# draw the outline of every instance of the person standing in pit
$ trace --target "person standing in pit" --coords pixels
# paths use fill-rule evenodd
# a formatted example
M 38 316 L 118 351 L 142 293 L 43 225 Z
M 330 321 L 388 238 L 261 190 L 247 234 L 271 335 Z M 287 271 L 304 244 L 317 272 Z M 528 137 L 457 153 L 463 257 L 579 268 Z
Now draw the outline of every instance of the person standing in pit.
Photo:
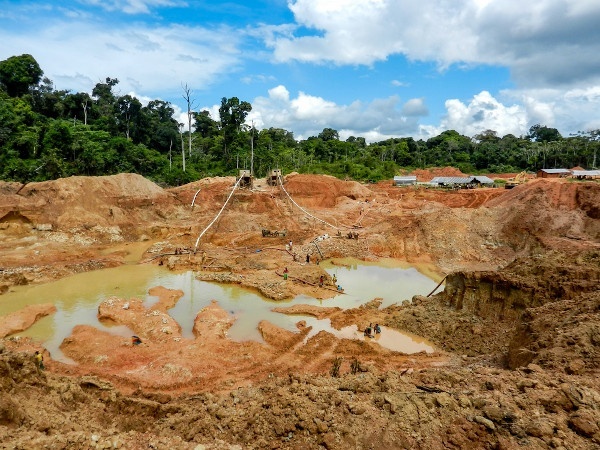
M 37 351 L 35 351 L 34 356 L 36 367 L 38 371 L 44 370 L 45 368 L 43 362 L 43 356 L 41 352 Z

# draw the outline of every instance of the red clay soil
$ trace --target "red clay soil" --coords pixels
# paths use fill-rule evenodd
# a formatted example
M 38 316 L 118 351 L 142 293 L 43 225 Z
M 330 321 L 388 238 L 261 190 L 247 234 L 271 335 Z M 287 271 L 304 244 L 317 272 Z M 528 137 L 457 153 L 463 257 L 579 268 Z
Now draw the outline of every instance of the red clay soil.
M 316 237 L 324 258 L 352 257 L 372 261 L 390 257 L 416 264 L 439 280 L 449 274 L 444 292 L 430 298 L 416 297 L 384 309 L 376 299 L 356 309 L 301 306 L 279 312 L 327 318 L 336 329 L 352 325 L 363 328 L 369 321 L 422 336 L 437 345 L 436 353 L 407 355 L 389 350 L 367 340 L 340 339 L 324 331 L 307 339 L 310 329 L 300 320 L 294 333 L 262 320 L 258 328 L 265 342 L 234 342 L 227 334 L 235 319 L 215 302 L 196 313 L 192 338 L 185 338 L 169 311 L 183 294 L 157 285 L 151 291 L 160 301 L 148 309 L 140 300 L 109 296 L 98 305 L 98 320 L 131 328 L 142 344 L 86 325 L 76 326 L 60 348 L 75 364 L 61 364 L 44 351 L 46 371 L 37 371 L 31 355 L 41 344 L 9 335 L 35 321 L 41 312 L 28 308 L 0 320 L 5 336 L 0 346 L 0 448 L 171 448 L 175 449 L 270 448 L 420 448 L 544 448 L 583 449 L 600 448 L 599 332 L 600 328 L 600 183 L 536 179 L 513 189 L 487 188 L 452 191 L 414 187 L 398 188 L 387 182 L 366 185 L 325 176 L 288 174 L 283 190 L 257 179 L 253 190 L 237 190 L 218 220 L 206 230 L 227 199 L 236 180 L 232 177 L 206 179 L 167 191 L 136 175 L 126 174 L 110 177 L 77 177 L 24 185 L 0 182 L 0 293 L 16 285 L 43 283 L 79 272 L 130 263 L 161 264 L 173 270 L 193 270 L 199 279 L 246 286 L 275 301 L 303 294 L 327 300 L 335 292 L 318 286 L 319 277 L 329 275 L 316 264 L 305 265 L 305 255 L 320 257 L 312 242 Z M 455 168 L 416 172 L 420 181 L 437 176 L 462 176 Z M 278 237 L 263 237 L 263 230 L 278 231 Z M 284 266 L 291 272 L 287 282 L 280 275 Z M 17 316 L 22 325 L 11 326 Z

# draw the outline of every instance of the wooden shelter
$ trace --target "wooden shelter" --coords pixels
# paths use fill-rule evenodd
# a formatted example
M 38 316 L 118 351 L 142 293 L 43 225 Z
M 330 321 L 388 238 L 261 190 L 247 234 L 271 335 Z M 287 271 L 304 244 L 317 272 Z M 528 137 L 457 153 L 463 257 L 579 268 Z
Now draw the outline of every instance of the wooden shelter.
M 238 176 L 236 179 L 236 182 L 240 181 L 239 182 L 239 187 L 242 188 L 252 188 L 253 186 L 253 178 L 250 172 L 250 170 L 246 169 L 239 169 Z
M 283 179 L 281 169 L 272 169 L 267 175 L 266 180 L 267 184 L 271 186 L 275 186 L 275 185 L 279 184 L 279 178 L 283 184 Z

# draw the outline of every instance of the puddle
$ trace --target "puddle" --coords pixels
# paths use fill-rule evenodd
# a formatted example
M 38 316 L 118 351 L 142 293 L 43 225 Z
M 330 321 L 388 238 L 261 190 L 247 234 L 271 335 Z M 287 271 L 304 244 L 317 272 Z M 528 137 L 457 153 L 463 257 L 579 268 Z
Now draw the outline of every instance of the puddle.
M 416 267 L 400 261 L 389 259 L 383 259 L 377 262 L 365 262 L 350 258 L 336 258 L 325 261 L 320 264 L 331 276 L 336 276 L 338 284 L 344 289 L 345 295 L 339 295 L 332 301 L 326 300 L 328 306 L 338 306 L 344 308 L 354 308 L 376 297 L 383 298 L 381 307 L 386 307 L 396 303 L 400 303 L 404 300 L 410 300 L 415 295 L 427 295 L 438 285 L 431 277 L 431 268 L 426 266 Z
M 145 253 L 152 244 L 148 242 L 135 242 L 133 243 L 124 243 L 120 245 L 113 245 L 109 248 L 100 252 L 102 255 L 119 254 L 123 254 L 123 261 L 127 264 L 131 264 L 138 263 L 142 258 Z
M 436 350 L 428 341 L 418 336 L 388 328 L 381 326 L 381 333 L 375 334 L 373 338 L 364 336 L 363 331 L 359 330 L 356 325 L 347 326 L 339 330 L 332 328 L 329 319 L 318 320 L 313 318 L 306 318 L 305 321 L 307 326 L 313 327 L 305 339 L 305 343 L 311 337 L 317 334 L 321 331 L 326 331 L 341 339 L 348 339 L 363 340 L 369 342 L 375 342 L 389 350 L 412 354 L 421 352 L 432 353 Z
M 377 297 L 383 298 L 383 307 L 406 300 L 417 294 L 427 295 L 438 283 L 413 267 L 393 261 L 378 263 L 366 263 L 350 259 L 321 262 L 323 268 L 331 275 L 335 274 L 346 293 L 327 300 L 320 300 L 301 295 L 290 301 L 272 301 L 264 298 L 254 292 L 235 285 L 224 285 L 196 280 L 193 272 L 175 273 L 154 265 L 130 265 L 79 274 L 47 284 L 36 286 L 16 286 L 0 297 L 0 315 L 11 313 L 31 304 L 54 303 L 57 309 L 56 313 L 40 320 L 30 328 L 15 336 L 28 336 L 43 343 L 55 359 L 68 362 L 58 347 L 70 334 L 75 325 L 85 324 L 126 337 L 134 333 L 125 326 L 106 326 L 97 320 L 97 308 L 102 301 L 111 296 L 141 298 L 148 307 L 157 301 L 157 297 L 148 295 L 148 289 L 157 286 L 182 290 L 185 294 L 168 313 L 182 326 L 182 336 L 192 338 L 193 321 L 198 311 L 216 299 L 222 308 L 237 318 L 228 334 L 231 339 L 238 341 L 252 340 L 263 342 L 257 327 L 258 322 L 265 320 L 290 331 L 297 331 L 295 324 L 300 320 L 304 320 L 313 328 L 311 335 L 324 330 L 342 338 L 363 339 L 362 333 L 351 327 L 340 330 L 332 328 L 328 319 L 320 320 L 310 316 L 287 315 L 270 311 L 274 306 L 292 306 L 296 304 L 307 304 L 323 306 L 337 306 L 345 309 L 357 307 Z M 392 330 L 386 330 L 379 337 L 372 339 L 389 349 L 409 353 L 424 351 L 434 351 L 432 347 L 418 337 Z

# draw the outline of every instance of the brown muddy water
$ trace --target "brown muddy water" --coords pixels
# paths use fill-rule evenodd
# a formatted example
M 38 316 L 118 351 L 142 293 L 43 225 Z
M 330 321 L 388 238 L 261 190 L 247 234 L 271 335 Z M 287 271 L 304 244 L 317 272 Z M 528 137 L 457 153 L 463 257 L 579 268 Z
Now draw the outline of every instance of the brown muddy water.
M 15 336 L 27 336 L 43 343 L 54 359 L 68 362 L 58 347 L 76 325 L 85 324 L 120 335 L 127 336 L 133 333 L 125 326 L 106 326 L 97 320 L 97 306 L 108 297 L 139 298 L 149 307 L 159 299 L 148 294 L 149 289 L 156 286 L 182 290 L 185 294 L 168 313 L 181 325 L 183 337 L 193 338 L 192 329 L 195 315 L 213 300 L 237 319 L 228 334 L 230 339 L 237 341 L 252 340 L 263 342 L 257 327 L 262 319 L 288 330 L 297 331 L 296 323 L 302 319 L 312 328 L 309 337 L 321 331 L 326 331 L 340 338 L 353 339 L 366 339 L 355 325 L 338 330 L 332 328 L 329 319 L 319 320 L 311 316 L 287 315 L 271 311 L 274 306 L 290 306 L 301 304 L 355 308 L 375 298 L 383 298 L 383 307 L 411 299 L 413 295 L 427 295 L 438 283 L 431 277 L 436 275 L 426 269 L 419 269 L 391 259 L 370 263 L 349 259 L 336 259 L 322 262 L 322 267 L 331 275 L 335 275 L 345 293 L 323 301 L 305 296 L 299 296 L 289 301 L 272 301 L 239 286 L 198 281 L 192 271 L 177 273 L 152 265 L 130 265 L 79 274 L 43 285 L 31 286 L 16 286 L 0 297 L 0 317 L 32 304 L 53 303 L 57 309 L 56 313 L 40 320 L 30 328 Z M 433 345 L 416 336 L 384 328 L 382 333 L 371 340 L 389 349 L 406 353 L 434 352 Z

